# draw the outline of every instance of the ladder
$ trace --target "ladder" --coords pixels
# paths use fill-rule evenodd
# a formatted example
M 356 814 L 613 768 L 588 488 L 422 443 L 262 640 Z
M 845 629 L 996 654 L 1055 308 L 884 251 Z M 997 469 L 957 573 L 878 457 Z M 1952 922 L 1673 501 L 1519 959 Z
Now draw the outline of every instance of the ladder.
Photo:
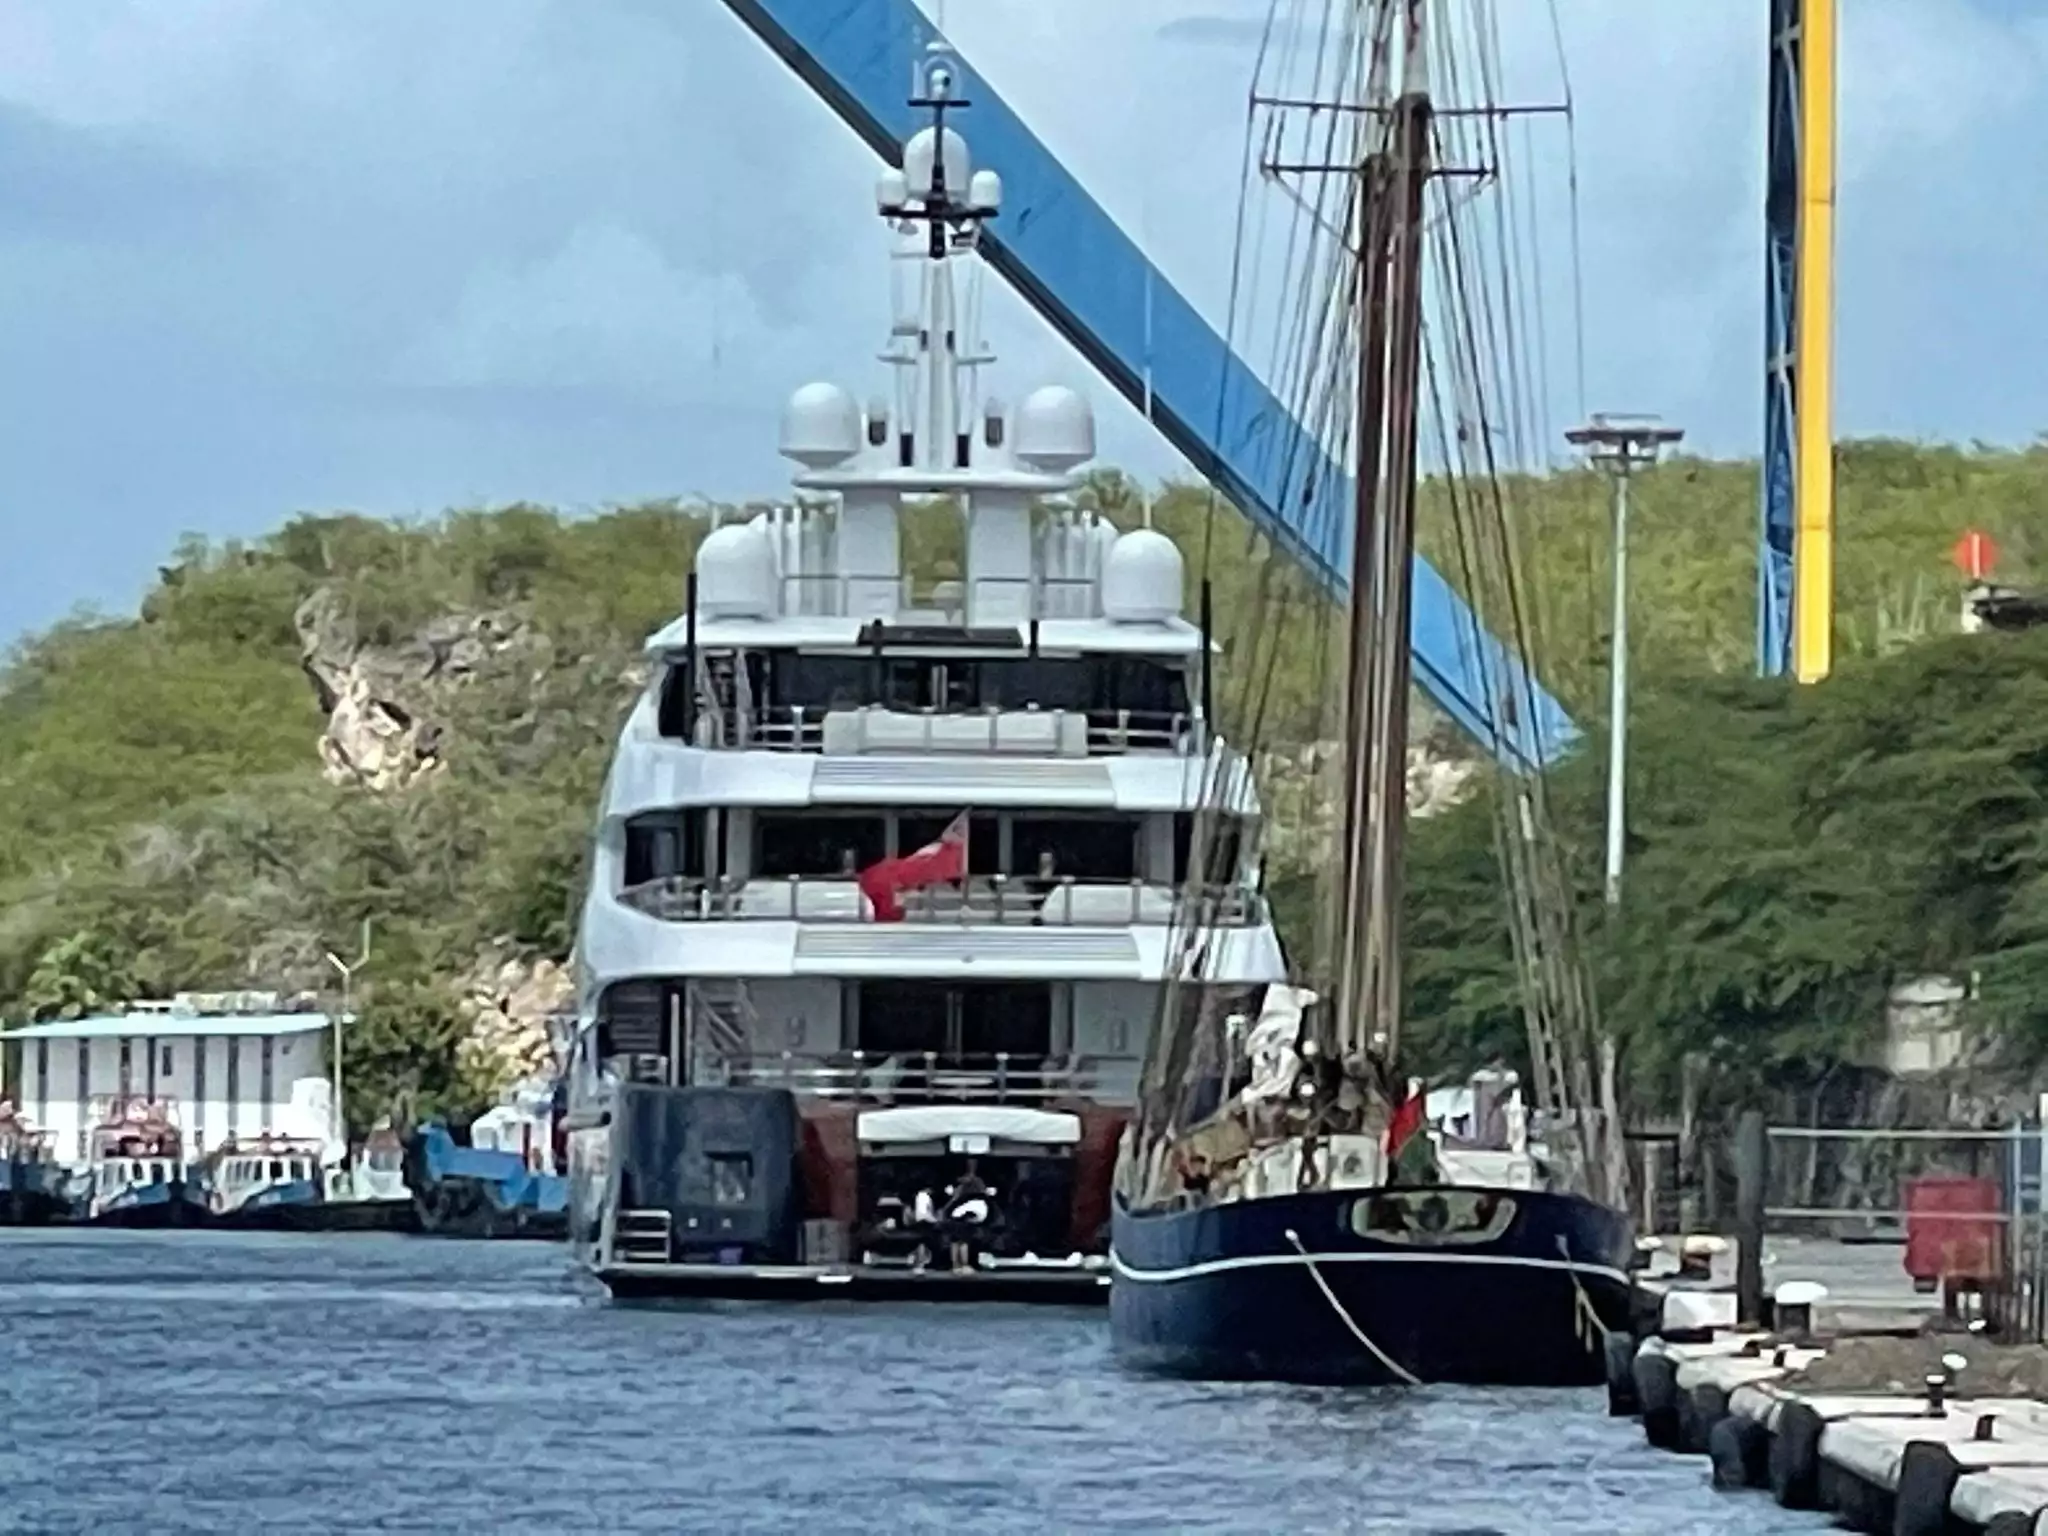
M 757 1015 L 746 982 L 741 978 L 721 977 L 717 978 L 693 978 L 687 983 L 686 1006 L 694 1049 L 693 1054 L 728 1080 L 734 1067 L 743 1065 L 755 1049 Z
M 672 1255 L 672 1215 L 665 1209 L 620 1210 L 616 1215 L 613 1236 L 613 1255 L 617 1260 L 628 1263 L 668 1263 Z

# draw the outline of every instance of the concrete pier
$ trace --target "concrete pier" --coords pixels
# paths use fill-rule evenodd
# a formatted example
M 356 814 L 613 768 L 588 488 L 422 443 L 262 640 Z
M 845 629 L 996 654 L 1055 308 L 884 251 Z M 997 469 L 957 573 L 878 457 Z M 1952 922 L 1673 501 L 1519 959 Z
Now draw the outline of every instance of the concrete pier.
M 1938 1299 L 1914 1291 L 1896 1247 L 1770 1238 L 1759 1263 L 1778 1332 L 1737 1326 L 1737 1254 L 1729 1244 L 1710 1244 L 1712 1264 L 1693 1251 L 1689 1273 L 1679 1273 L 1677 1254 L 1690 1246 L 1670 1239 L 1638 1280 L 1637 1334 L 1608 1338 L 1609 1409 L 1639 1418 L 1651 1445 L 1710 1459 L 1713 1486 L 1723 1490 L 1764 1490 L 1784 1507 L 1832 1512 L 1845 1527 L 1893 1536 L 1952 1536 L 1956 1532 L 2048 1536 L 2048 1346 L 1995 1344 L 1977 1333 L 1942 1330 Z
M 2011 1379 L 2048 1373 L 2048 1350 L 2005 1350 L 1973 1338 L 1843 1339 L 1808 1346 L 1760 1333 L 1727 1332 L 1697 1343 L 1644 1339 L 1630 1362 L 1631 1385 L 1648 1440 L 1662 1448 L 1710 1457 L 1717 1489 L 1766 1489 L 1784 1507 L 1832 1511 L 1848 1527 L 1895 1536 L 1945 1536 L 1958 1530 L 2048 1536 L 2048 1406 L 2035 1395 L 2009 1396 Z M 1860 1390 L 1830 1390 L 1814 1383 L 1833 1376 L 1858 1380 Z

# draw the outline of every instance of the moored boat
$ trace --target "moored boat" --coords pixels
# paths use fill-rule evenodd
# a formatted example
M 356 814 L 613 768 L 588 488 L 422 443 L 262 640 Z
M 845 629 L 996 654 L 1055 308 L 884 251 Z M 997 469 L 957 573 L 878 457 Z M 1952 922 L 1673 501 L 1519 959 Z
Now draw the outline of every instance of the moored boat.
M 7 1100 L 0 1100 L 0 1225 L 37 1226 L 67 1219 L 71 1210 L 67 1175 L 56 1159 L 51 1136 L 37 1130 Z
M 1191 998 L 1164 1018 L 1118 1170 L 1111 1319 L 1115 1352 L 1133 1367 L 1190 1376 L 1370 1385 L 1440 1381 L 1509 1385 L 1593 1384 L 1603 1379 L 1603 1332 L 1626 1324 L 1632 1237 L 1617 1165 L 1614 1105 L 1592 1089 L 1600 1040 L 1540 784 L 1546 746 L 1532 723 L 1496 727 L 1495 752 L 1510 765 L 1491 788 L 1504 885 L 1503 936 L 1521 975 L 1545 1138 L 1536 1144 L 1517 1104 L 1466 1145 L 1427 1128 L 1423 1086 L 1398 1069 L 1409 989 L 1402 955 L 1411 627 L 1425 303 L 1443 306 L 1435 338 L 1491 335 L 1469 308 L 1477 281 L 1459 265 L 1480 244 L 1458 230 L 1463 202 L 1430 207 L 1431 157 L 1445 137 L 1427 92 L 1433 39 L 1418 0 L 1387 0 L 1363 8 L 1332 4 L 1323 45 L 1358 52 L 1331 75 L 1364 95 L 1324 105 L 1353 141 L 1308 157 L 1351 182 L 1336 201 L 1349 217 L 1308 231 L 1304 267 L 1337 273 L 1333 290 L 1308 304 L 1333 327 L 1310 357 L 1303 402 L 1338 402 L 1332 464 L 1304 466 L 1302 491 L 1348 529 L 1350 598 L 1342 645 L 1331 847 L 1315 932 L 1295 973 L 1316 985 L 1268 986 L 1255 1015 L 1235 1010 L 1203 967 L 1204 933 L 1190 931 Z M 1479 408 L 1436 423 L 1455 476 L 1445 493 L 1475 601 L 1504 591 L 1519 616 L 1512 543 L 1484 520 L 1502 515 L 1490 457 L 1472 470 L 1464 444 L 1494 445 L 1474 342 L 1429 355 L 1436 410 Z M 1487 695 L 1509 724 L 1533 707 L 1512 657 L 1483 661 Z M 1445 234 L 1444 283 L 1424 294 L 1424 232 Z M 1265 713 L 1255 684 L 1245 711 Z
M 1211 882 L 1187 880 L 1196 807 L 1220 783 L 1234 829 L 1258 815 L 1241 759 L 1216 733 L 1207 695 L 1208 625 L 1189 621 L 1183 554 L 1159 529 L 1116 526 L 1076 496 L 1096 446 L 1093 410 L 1076 391 L 1049 385 L 1008 406 L 983 389 L 979 233 L 1001 206 L 1001 180 L 972 166 L 948 59 L 923 59 L 913 106 L 931 117 L 877 189 L 898 275 L 889 348 L 894 387 L 863 405 L 835 383 L 806 384 L 786 405 L 780 451 L 796 464 L 794 503 L 714 527 L 700 545 L 680 616 L 649 640 L 650 683 L 625 724 L 606 785 L 579 934 L 579 1023 L 566 1104 L 573 1246 L 613 1295 L 1016 1300 L 1098 1306 L 1106 1299 L 1110 1176 L 1179 932 L 1199 913 L 1213 934 L 1209 973 L 1252 985 L 1285 976 L 1264 896 L 1231 860 Z M 960 550 L 951 572 L 914 561 L 916 517 L 935 515 Z
M 265 1134 L 244 1138 L 232 1138 L 210 1152 L 201 1168 L 200 1177 L 211 1225 L 232 1228 L 297 1228 L 318 1226 L 316 1209 L 325 1204 L 322 1162 L 327 1150 L 324 1141 Z
M 95 1104 L 84 1174 L 83 1219 L 90 1224 L 129 1227 L 192 1227 L 204 1224 L 209 1214 L 202 1182 L 188 1160 L 174 1105 L 170 1100 L 115 1096 Z

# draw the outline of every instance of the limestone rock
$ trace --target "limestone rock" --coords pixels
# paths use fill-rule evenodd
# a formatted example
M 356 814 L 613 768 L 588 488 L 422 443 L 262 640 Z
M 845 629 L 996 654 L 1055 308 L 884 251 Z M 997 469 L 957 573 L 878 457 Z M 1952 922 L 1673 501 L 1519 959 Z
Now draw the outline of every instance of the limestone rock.
M 558 1021 L 574 1011 L 574 986 L 571 968 L 548 957 L 530 954 L 503 943 L 490 947 L 461 980 L 461 1011 L 470 1032 L 463 1048 L 465 1069 L 497 1092 L 518 1081 L 550 1073 L 555 1065 Z
M 360 785 L 379 792 L 399 789 L 440 767 L 448 694 L 491 667 L 529 662 L 526 653 L 545 647 L 526 620 L 505 612 L 453 613 L 430 619 L 416 633 L 390 644 L 370 644 L 360 633 L 348 593 L 337 584 L 327 584 L 307 597 L 295 614 L 303 665 L 329 719 L 318 744 L 324 772 L 331 783 Z
M 1315 868 L 1328 858 L 1335 834 L 1335 808 L 1338 802 L 1339 743 L 1322 741 L 1297 749 L 1262 754 L 1254 768 L 1265 815 L 1268 854 L 1281 868 Z M 1458 755 L 1430 741 L 1410 744 L 1406 766 L 1406 785 L 1409 814 L 1419 819 L 1442 814 L 1465 800 L 1483 766 L 1472 758 Z

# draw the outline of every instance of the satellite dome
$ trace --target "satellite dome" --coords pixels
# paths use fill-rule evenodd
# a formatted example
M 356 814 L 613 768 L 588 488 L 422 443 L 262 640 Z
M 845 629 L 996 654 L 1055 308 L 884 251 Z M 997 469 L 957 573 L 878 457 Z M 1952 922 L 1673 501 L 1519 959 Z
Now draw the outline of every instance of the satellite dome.
M 703 618 L 772 618 L 776 611 L 773 555 L 766 525 L 752 522 L 744 524 L 727 524 L 713 531 L 700 545 L 696 557 L 697 605 Z
M 925 128 L 915 133 L 905 145 L 903 171 L 910 197 L 920 199 L 929 198 L 932 189 L 935 135 L 933 129 Z M 944 187 L 949 198 L 962 201 L 968 194 L 972 176 L 971 159 L 966 140 L 951 128 L 944 130 Z
M 1162 622 L 1178 617 L 1182 608 L 1185 574 L 1183 557 L 1172 539 L 1152 529 L 1138 529 L 1118 537 L 1104 564 L 1101 585 L 1104 616 L 1117 622 Z
M 1059 473 L 1071 470 L 1093 458 L 1096 452 L 1095 423 L 1088 401 L 1072 389 L 1055 385 L 1037 389 L 1019 406 L 1014 423 L 1015 452 L 1018 460 L 1040 471 Z
M 862 415 L 852 395 L 836 384 L 811 382 L 794 392 L 785 406 L 782 420 L 780 453 L 810 469 L 825 469 L 844 462 L 859 452 L 862 439 Z

